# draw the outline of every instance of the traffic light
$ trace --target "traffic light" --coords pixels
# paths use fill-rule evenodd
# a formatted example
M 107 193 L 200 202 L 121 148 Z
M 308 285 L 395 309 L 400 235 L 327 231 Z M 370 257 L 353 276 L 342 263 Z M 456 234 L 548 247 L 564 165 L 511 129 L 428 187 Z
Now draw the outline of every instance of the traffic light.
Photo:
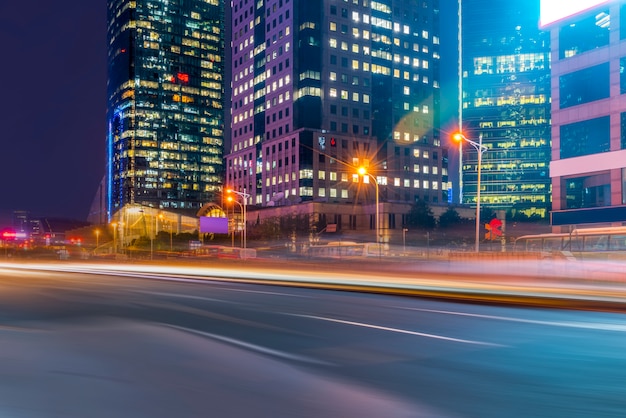
M 335 147 L 337 146 L 337 142 L 336 138 L 332 137 L 330 139 L 330 145 L 331 147 Z
M 501 229 L 502 225 L 502 221 L 494 217 L 488 224 L 484 224 L 487 231 L 485 235 L 485 240 L 497 240 L 501 238 L 503 234 Z

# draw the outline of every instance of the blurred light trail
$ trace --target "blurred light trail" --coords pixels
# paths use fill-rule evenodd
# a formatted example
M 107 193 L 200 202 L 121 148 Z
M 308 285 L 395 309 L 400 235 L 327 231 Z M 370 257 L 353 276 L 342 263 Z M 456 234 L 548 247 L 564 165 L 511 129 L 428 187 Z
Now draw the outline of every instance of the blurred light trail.
M 369 324 L 324 317 L 309 315 L 301 315 L 293 314 L 291 315 L 296 316 L 313 319 L 350 325 L 368 328 L 405 334 L 436 339 L 469 344 L 499 347 L 505 347 L 504 345 L 485 342 L 461 339 L 439 335 L 425 333 L 400 329 Z
M 626 332 L 626 325 L 594 323 L 572 322 L 559 322 L 549 321 L 533 320 L 499 316 L 476 314 L 460 312 L 433 310 L 429 309 L 411 308 L 398 307 L 396 308 L 414 311 L 436 313 L 449 315 L 464 316 L 478 318 L 491 319 L 505 321 L 524 323 L 550 326 L 589 329 L 622 332 Z

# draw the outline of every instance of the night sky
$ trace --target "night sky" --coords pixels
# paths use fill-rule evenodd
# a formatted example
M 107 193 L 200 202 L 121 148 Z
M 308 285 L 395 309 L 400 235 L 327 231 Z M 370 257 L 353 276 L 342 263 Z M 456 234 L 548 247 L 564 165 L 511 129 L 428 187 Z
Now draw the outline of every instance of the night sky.
M 59 2 L 46 0 L 35 0 L 24 3 L 17 1 L 0 1 L 0 41 L 3 63 L 0 68 L 3 91 L 0 138 L 0 228 L 10 217 L 13 210 L 29 210 L 35 216 L 48 216 L 85 219 L 99 183 L 104 173 L 106 110 L 106 0 L 67 0 Z
M 85 220 L 105 169 L 106 109 L 106 0 L 67 0 L 63 1 L 33 0 L 28 2 L 0 1 L 0 41 L 3 63 L 0 68 L 3 91 L 0 137 L 0 227 L 10 224 L 13 210 L 28 210 L 35 216 L 59 217 Z M 456 71 L 454 48 L 442 49 L 442 113 L 447 114 L 455 110 L 454 75 Z M 456 36 L 454 22 L 456 1 L 444 0 L 442 4 L 442 44 L 454 41 Z M 442 130 L 449 124 L 449 117 L 442 115 Z

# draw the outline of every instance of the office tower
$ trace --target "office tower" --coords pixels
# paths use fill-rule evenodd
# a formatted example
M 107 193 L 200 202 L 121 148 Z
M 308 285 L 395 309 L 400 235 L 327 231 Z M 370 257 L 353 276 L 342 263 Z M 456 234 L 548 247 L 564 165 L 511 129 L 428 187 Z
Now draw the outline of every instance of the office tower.
M 551 33 L 552 43 L 552 158 L 550 174 L 552 178 L 553 204 L 552 224 L 555 231 L 568 231 L 575 226 L 588 224 L 609 225 L 623 225 L 626 221 L 626 94 L 626 56 L 626 5 L 624 1 L 591 1 L 584 4 L 572 4 L 565 8 L 557 1 L 543 1 L 542 8 L 542 22 Z
M 516 2 L 480 0 L 462 0 L 462 130 L 467 138 L 478 142 L 481 135 L 483 144 L 489 149 L 482 155 L 480 207 L 508 211 L 513 218 L 519 217 L 548 218 L 551 205 L 551 196 L 549 171 L 550 153 L 550 59 L 549 33 L 539 30 L 539 0 Z M 477 173 L 478 153 L 469 143 L 462 143 L 462 202 L 475 206 L 477 199 Z
M 168 0 L 162 1 L 140 0 L 108 0 L 108 69 L 107 210 L 109 219 L 123 207 L 139 205 L 183 213 L 194 213 L 220 189 L 223 172 L 223 81 L 224 77 L 223 54 L 223 2 L 218 0 Z
M 232 145 L 226 160 L 226 184 L 250 196 L 247 203 L 264 206 L 313 201 L 344 203 L 373 202 L 373 181 L 380 186 L 380 201 L 413 202 L 420 198 L 433 203 L 447 203 L 447 155 L 440 142 L 438 109 L 439 105 L 439 26 L 438 1 L 379 0 L 321 1 L 299 0 L 272 0 L 261 2 L 250 0 L 232 1 Z M 359 176 L 356 169 L 365 166 L 369 175 Z

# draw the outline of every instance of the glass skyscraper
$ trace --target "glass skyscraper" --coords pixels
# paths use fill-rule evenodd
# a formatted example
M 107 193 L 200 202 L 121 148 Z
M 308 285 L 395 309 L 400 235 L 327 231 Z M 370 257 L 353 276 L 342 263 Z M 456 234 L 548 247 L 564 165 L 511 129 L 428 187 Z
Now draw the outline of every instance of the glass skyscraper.
M 304 0 L 232 1 L 233 46 L 232 51 L 232 144 L 228 155 L 225 180 L 228 185 L 249 195 L 249 204 L 271 207 L 284 198 L 292 202 L 317 201 L 333 203 L 357 203 L 359 191 L 369 195 L 360 198 L 374 201 L 374 188 L 370 185 L 359 188 L 357 184 L 370 181 L 371 177 L 361 178 L 355 170 L 364 165 L 380 186 L 381 201 L 411 203 L 421 199 L 436 204 L 447 204 L 447 153 L 441 146 L 439 130 L 439 1 L 387 0 L 314 1 Z
M 539 0 L 516 2 L 481 0 L 462 0 L 462 73 L 463 100 L 462 121 L 465 137 L 477 141 L 482 134 L 483 142 L 489 149 L 482 156 L 481 173 L 481 205 L 496 210 L 502 210 L 531 217 L 547 218 L 551 207 L 551 184 L 549 169 L 551 155 L 550 128 L 550 34 L 539 29 Z M 472 147 L 463 143 L 463 203 L 475 205 L 477 196 L 477 151 Z
M 118 211 L 128 205 L 138 205 L 184 213 L 194 213 L 220 189 L 223 170 L 223 121 L 224 45 L 223 28 L 224 6 L 221 0 L 108 0 L 108 75 L 107 202 L 107 215 L 109 219 Z

